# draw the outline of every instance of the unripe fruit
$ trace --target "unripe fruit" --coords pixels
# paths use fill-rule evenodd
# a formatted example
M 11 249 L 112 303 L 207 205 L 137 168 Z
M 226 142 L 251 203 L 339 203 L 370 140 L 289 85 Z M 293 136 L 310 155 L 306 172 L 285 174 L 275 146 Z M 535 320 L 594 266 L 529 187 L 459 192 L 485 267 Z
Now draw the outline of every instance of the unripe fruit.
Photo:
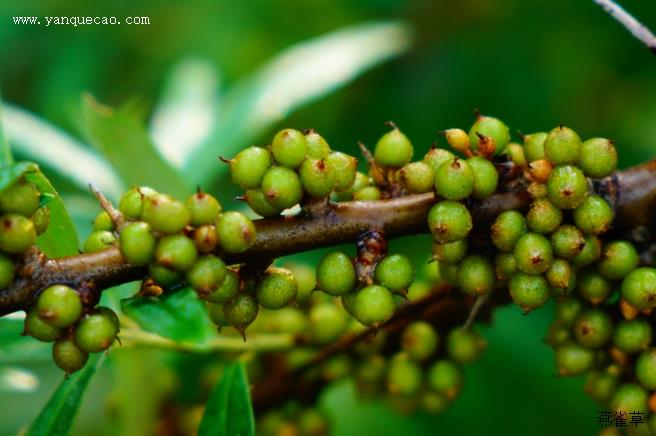
M 406 190 L 411 193 L 423 193 L 431 191 L 433 189 L 434 181 L 434 173 L 432 168 L 427 164 L 422 161 L 417 161 L 405 165 L 399 172 L 399 178 L 401 183 Z
M 462 239 L 454 242 L 442 244 L 433 243 L 432 248 L 433 258 L 443 263 L 454 265 L 459 263 L 465 256 L 467 254 L 468 244 L 466 239 Z
M 639 382 L 646 388 L 650 390 L 656 390 L 656 348 L 652 348 L 642 352 L 636 362 L 635 371 L 636 369 L 636 376 Z
M 375 201 L 381 199 L 381 191 L 377 187 L 373 186 L 367 186 L 353 193 L 353 201 Z
M 88 360 L 88 353 L 79 348 L 72 338 L 62 338 L 55 343 L 53 347 L 53 358 L 58 367 L 68 374 L 71 374 L 83 368 Z
M 329 295 L 338 296 L 346 294 L 350 292 L 354 289 L 356 281 L 356 272 L 351 258 L 342 252 L 329 252 L 322 258 L 317 267 L 317 282 L 320 289 Z
M 485 347 L 485 342 L 475 331 L 458 328 L 451 331 L 450 332 L 447 337 L 446 344 L 447 352 L 450 358 L 456 362 L 461 364 L 470 363 L 478 359 Z
M 438 279 L 451 286 L 458 286 L 458 277 L 459 265 L 452 265 L 436 262 L 437 265 Z
M 471 166 L 465 160 L 459 159 L 443 163 L 435 173 L 435 189 L 437 194 L 448 200 L 461 200 L 470 196 L 474 188 L 474 173 Z
M 14 277 L 16 268 L 14 263 L 11 258 L 4 254 L 0 252 L 0 289 L 6 288 L 8 286 L 13 282 Z
M 472 228 L 472 218 L 470 213 L 464 205 L 453 201 L 441 201 L 432 206 L 428 214 L 428 224 L 433 236 L 434 240 L 439 243 L 447 243 L 456 241 L 465 238 Z
M 434 173 L 435 173 L 440 166 L 445 162 L 456 160 L 456 156 L 451 152 L 445 149 L 433 147 L 428 151 L 424 157 L 423 161 L 431 167 Z
M 570 265 L 566 260 L 560 259 L 555 259 L 545 273 L 545 277 L 554 290 L 554 293 L 561 296 L 569 293 L 576 281 L 575 274 Z
M 510 143 L 504 153 L 508 156 L 513 163 L 518 166 L 524 168 L 528 166 L 527 162 L 523 147 L 519 144 L 515 143 Z
M 191 213 L 190 224 L 195 227 L 214 223 L 221 211 L 221 204 L 211 195 L 200 191 L 188 197 L 185 204 Z
M 545 342 L 552 347 L 556 347 L 565 344 L 571 340 L 571 335 L 569 330 L 567 327 L 556 321 L 554 321 L 549 327 Z
M 591 369 L 594 363 L 594 352 L 575 343 L 568 343 L 557 347 L 555 350 L 555 359 L 558 375 L 563 376 L 573 376 L 585 373 Z
M 287 128 L 280 131 L 273 138 L 271 146 L 273 156 L 276 162 L 281 165 L 288 168 L 298 168 L 307 155 L 307 143 L 304 135 L 300 132 L 296 130 Z
M 427 413 L 432 415 L 436 415 L 441 413 L 448 407 L 449 403 L 447 399 L 442 395 L 430 391 L 426 391 L 421 394 L 420 402 L 422 410 Z
M 212 225 L 204 225 L 195 229 L 193 233 L 193 240 L 196 247 L 199 253 L 210 253 L 214 251 L 218 243 L 218 238 L 216 230 L 216 226 Z
M 347 315 L 338 307 L 331 303 L 321 303 L 312 307 L 309 314 L 310 324 L 310 334 L 312 342 L 319 345 L 323 345 L 331 343 L 338 339 L 344 332 L 347 327 Z
M 8 253 L 15 254 L 24 252 L 36 242 L 36 230 L 32 221 L 24 216 L 15 214 L 8 214 L 0 217 L 0 250 Z
M 627 383 L 620 386 L 615 392 L 610 403 L 610 409 L 615 412 L 623 411 L 627 415 L 632 412 L 637 412 L 648 413 L 648 393 L 645 389 L 638 385 L 633 383 Z
M 224 315 L 229 324 L 243 334 L 246 328 L 256 319 L 258 311 L 258 304 L 254 297 L 246 293 L 240 293 L 232 299 L 224 304 Z
M 52 326 L 41 319 L 38 315 L 37 311 L 33 309 L 27 312 L 24 322 L 24 333 L 33 337 L 42 342 L 51 342 L 56 340 L 60 336 L 61 330 L 60 328 Z
M 395 293 L 404 293 L 414 278 L 415 271 L 411 262 L 406 256 L 399 254 L 385 256 L 376 266 L 374 276 L 376 281 L 384 287 Z
M 547 183 L 547 191 L 549 199 L 554 205 L 561 209 L 574 209 L 583 201 L 587 193 L 587 182 L 582 171 L 575 166 L 567 165 L 559 166 L 553 169 L 550 174 Z
M 292 303 L 296 297 L 298 290 L 298 285 L 296 279 L 291 271 L 281 268 L 269 267 L 263 277 L 256 289 L 256 298 L 259 304 L 268 309 L 279 309 Z
M 240 253 L 245 251 L 254 244 L 256 237 L 256 229 L 252 221 L 242 214 L 238 212 L 231 211 L 221 214 L 217 222 L 216 231 L 218 238 L 218 242 L 222 249 L 230 253 Z
M 591 195 L 586 197 L 574 211 L 573 215 L 575 224 L 579 228 L 585 233 L 598 235 L 607 231 L 613 219 L 613 211 L 606 201 L 602 198 L 596 195 Z
M 105 211 L 101 211 L 94 220 L 93 225 L 93 231 L 113 231 L 115 228 L 114 224 L 109 214 Z
M 216 325 L 219 331 L 224 327 L 230 326 L 225 317 L 223 304 L 207 302 L 206 306 L 207 308 L 208 314 L 212 323 Z
M 583 309 L 583 305 L 582 301 L 575 297 L 572 296 L 559 300 L 556 304 L 555 320 L 568 327 L 570 327 L 573 323 L 579 314 Z
M 499 178 L 498 173 L 493 163 L 487 159 L 479 156 L 475 156 L 468 159 L 467 161 L 472 169 L 474 176 L 474 181 L 472 194 L 474 198 L 481 200 L 487 198 L 496 192 Z
M 636 318 L 631 320 L 621 320 L 616 326 L 613 335 L 613 343 L 620 351 L 627 353 L 634 353 L 646 349 L 651 343 L 653 335 L 650 323 L 645 318 Z
M 515 258 L 512 253 L 504 252 L 498 252 L 495 258 L 495 275 L 498 280 L 509 280 L 512 276 L 517 270 L 517 263 Z
M 464 377 L 462 369 L 455 363 L 450 360 L 443 359 L 436 362 L 429 368 L 427 376 L 427 383 L 430 388 L 437 393 L 444 395 L 448 399 L 452 400 L 458 395 L 462 387 Z
M 75 341 L 79 348 L 88 353 L 99 352 L 109 348 L 115 339 L 118 332 L 118 329 L 113 319 L 105 313 L 100 312 L 97 312 L 84 316 L 75 329 Z
M 422 321 L 416 321 L 409 324 L 404 330 L 401 337 L 401 348 L 413 359 L 421 361 L 426 359 L 432 355 L 436 349 L 439 341 L 439 336 L 435 329 L 429 323 Z
M 420 280 L 415 280 L 409 287 L 407 292 L 406 297 L 408 301 L 416 301 L 428 295 L 431 291 L 431 286 L 427 282 Z
M 335 176 L 339 176 L 337 174 L 329 170 L 324 160 L 311 158 L 306 158 L 303 162 L 299 170 L 300 180 L 303 186 L 303 188 L 310 196 L 317 197 L 325 197 L 329 195 L 335 184 Z
M 583 142 L 577 164 L 588 177 L 597 178 L 602 178 L 611 175 L 617 167 L 618 158 L 614 142 L 604 138 L 593 138 Z
M 622 283 L 621 288 L 622 297 L 629 303 L 640 310 L 646 310 L 656 307 L 656 268 L 642 267 L 634 270 L 625 277 Z
M 309 129 L 305 135 L 306 142 L 307 146 L 307 156 L 317 159 L 324 159 L 330 152 L 330 146 L 322 136 L 313 129 Z
M 296 302 L 301 305 L 307 303 L 310 298 L 312 293 L 317 286 L 317 276 L 316 269 L 302 263 L 285 263 L 283 266 L 291 271 L 296 279 L 298 286 L 298 291 L 296 299 Z
M 401 352 L 392 357 L 387 372 L 386 382 L 388 392 L 393 395 L 411 395 L 416 393 L 420 390 L 422 383 L 422 371 L 420 366 Z
M 191 222 L 191 211 L 182 203 L 165 194 L 155 194 L 144 199 L 142 217 L 154 230 L 166 234 L 172 234 L 180 231 Z
M 20 181 L 13 184 L 9 187 L 0 192 L 0 210 L 4 213 L 12 213 L 30 217 L 34 214 L 39 207 L 40 199 L 40 195 L 36 186 L 30 183 Z
M 471 149 L 475 151 L 478 150 L 480 140 L 479 135 L 489 137 L 493 140 L 495 147 L 494 154 L 497 155 L 501 154 L 506 148 L 510 140 L 510 133 L 508 127 L 501 121 L 495 118 L 486 116 L 479 116 L 476 121 L 472 126 L 469 132 L 469 137 Z
M 623 278 L 638 266 L 639 262 L 639 256 L 634 246 L 630 242 L 624 241 L 614 241 L 605 245 L 602 252 L 601 257 L 598 263 L 598 270 L 603 276 L 613 280 L 618 280 Z
M 36 232 L 37 235 L 41 235 L 48 229 L 50 222 L 50 210 L 47 206 L 43 206 L 38 209 L 32 217 L 32 221 L 33 221 Z
M 150 262 L 154 255 L 155 250 L 156 240 L 152 233 L 149 225 L 144 222 L 135 222 L 126 226 L 121 232 L 119 236 L 119 248 L 124 258 L 128 263 L 139 266 L 146 265 Z
M 238 153 L 233 159 L 229 161 L 230 166 L 231 180 L 240 187 L 245 190 L 250 189 L 256 189 L 261 185 L 263 176 L 271 166 L 272 162 L 270 152 L 264 148 L 255 146 L 251 146 Z
M 543 234 L 548 234 L 553 232 L 560 226 L 563 216 L 562 211 L 558 208 L 546 198 L 541 198 L 534 201 L 531 205 L 526 217 L 526 221 L 529 228 L 532 231 Z
M 160 239 L 155 250 L 155 257 L 158 263 L 167 268 L 179 271 L 187 271 L 191 269 L 196 261 L 197 257 L 197 252 L 194 244 L 190 239 L 183 235 L 178 234 L 166 236 Z
M 550 131 L 544 142 L 544 149 L 545 157 L 555 165 L 575 164 L 579 158 L 581 147 L 581 141 L 578 135 L 571 129 L 561 125 Z
M 234 297 L 237 293 L 239 289 L 239 277 L 236 272 L 229 268 L 226 268 L 225 277 L 221 284 L 207 295 L 207 300 L 213 303 L 225 303 Z
M 227 274 L 227 269 L 224 262 L 219 258 L 213 255 L 206 255 L 199 258 L 192 267 L 186 274 L 186 280 L 191 287 L 202 295 L 207 295 L 214 291 L 223 284 Z
M 453 129 L 448 129 L 442 132 L 444 135 L 450 147 L 459 152 L 465 153 L 471 148 L 468 134 L 462 129 L 455 128 Z
M 54 285 L 47 288 L 39 295 L 36 305 L 36 309 L 40 318 L 47 323 L 55 327 L 62 328 L 70 326 L 77 321 L 82 312 L 82 304 L 78 295 L 74 289 L 64 285 Z
M 529 164 L 529 172 L 534 182 L 541 184 L 546 183 L 550 174 L 553 169 L 553 165 L 548 160 L 544 159 L 533 161 Z M 530 193 L 536 197 L 544 196 L 539 192 L 534 191 Z
M 509 289 L 511 297 L 516 304 L 526 313 L 542 306 L 547 302 L 550 292 L 550 288 L 548 283 L 544 277 L 540 275 L 531 275 L 521 272 L 517 272 L 512 277 L 509 284 Z
M 141 187 L 133 187 L 122 196 L 119 205 L 119 210 L 127 220 L 137 220 L 141 219 L 144 199 L 152 195 L 156 195 L 156 191 L 148 187 L 143 186 Z
M 93 231 L 89 236 L 85 242 L 84 248 L 83 252 L 90 253 L 101 251 L 114 245 L 117 243 L 117 239 L 115 235 L 110 231 Z
M 585 392 L 596 401 L 602 404 L 607 404 L 615 391 L 618 383 L 618 376 L 607 370 L 605 371 L 596 371 L 590 372 L 586 380 L 584 388 Z
M 530 162 L 543 159 L 545 158 L 544 145 L 545 139 L 547 138 L 548 134 L 544 132 L 537 132 L 539 133 L 529 134 L 524 136 L 524 152 L 527 160 Z
M 483 257 L 478 255 L 470 255 L 461 262 L 458 269 L 458 283 L 462 291 L 470 295 L 478 297 L 487 295 L 491 293 L 494 287 L 495 279 L 494 271 L 491 263 Z
M 527 230 L 525 218 L 521 213 L 513 210 L 505 211 L 498 215 L 494 223 L 491 228 L 491 237 L 493 242 L 496 247 L 503 251 L 512 251 L 520 237 L 525 234 Z
M 394 127 L 393 129 L 382 136 L 378 141 L 375 147 L 374 153 L 374 157 L 377 164 L 384 167 L 400 168 L 411 161 L 414 152 L 412 144 L 409 140 L 398 128 Z
M 513 253 L 517 261 L 517 265 L 518 269 L 528 274 L 539 274 L 547 271 L 553 260 L 553 254 L 550 242 L 547 238 L 539 234 L 530 232 L 521 236 L 517 242 L 515 247 Z
M 612 321 L 609 316 L 604 310 L 595 308 L 584 311 L 576 319 L 573 326 L 574 336 L 579 344 L 587 348 L 597 348 L 603 346 L 610 338 L 612 334 Z
M 392 317 L 395 307 L 394 300 L 392 294 L 387 288 L 377 285 L 370 285 L 358 291 L 355 295 L 352 308 L 354 317 L 361 323 L 367 326 L 375 325 L 379 325 L 387 321 Z
M 245 192 L 243 198 L 247 203 L 252 210 L 257 214 L 263 217 L 268 217 L 272 216 L 279 215 L 282 209 L 275 207 L 269 203 L 264 192 L 260 189 L 252 189 Z
M 366 174 L 360 172 L 356 172 L 356 175 L 353 183 L 349 189 L 341 194 L 340 200 L 348 200 L 352 194 L 358 191 L 363 188 L 370 186 L 371 182 L 369 178 Z M 431 187 L 432 190 L 432 184 Z
M 585 238 L 582 232 L 578 228 L 571 225 L 562 225 L 555 230 L 551 236 L 551 243 L 555 255 L 561 258 L 568 259 L 572 259 L 581 253 L 586 244 Z
M 599 258 L 601 253 L 601 242 L 597 236 L 591 235 L 587 235 L 585 238 L 585 244 L 582 249 L 580 253 L 571 259 L 572 265 L 575 267 L 582 267 L 590 264 Z
M 268 202 L 273 206 L 281 210 L 291 207 L 300 202 L 303 194 L 303 190 L 299 176 L 295 171 L 285 167 L 278 166 L 270 169 L 266 172 L 262 181 L 262 189 Z
M 328 436 L 330 433 L 330 428 L 329 423 L 325 416 L 315 409 L 305 409 L 303 411 L 298 419 L 299 434 L 311 436 Z
M 591 269 L 581 270 L 578 276 L 577 285 L 577 291 L 581 296 L 595 305 L 604 302 L 615 288 L 612 282 Z
M 334 186 L 335 191 L 341 192 L 350 189 L 353 185 L 355 181 L 357 170 L 357 158 L 341 152 L 331 152 L 325 159 L 326 166 L 331 174 L 333 174 Z
M 151 263 L 149 266 L 149 276 L 154 280 L 156 284 L 166 288 L 176 285 L 182 282 L 184 278 L 183 274 L 179 271 L 172 270 L 165 267 L 156 263 Z

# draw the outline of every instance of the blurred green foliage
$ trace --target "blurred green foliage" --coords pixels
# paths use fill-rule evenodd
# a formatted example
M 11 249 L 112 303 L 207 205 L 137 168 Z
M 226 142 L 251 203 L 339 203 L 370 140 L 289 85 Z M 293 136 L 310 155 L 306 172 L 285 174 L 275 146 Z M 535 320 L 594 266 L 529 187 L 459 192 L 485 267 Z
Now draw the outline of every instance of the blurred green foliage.
M 115 180 L 105 161 L 96 156 L 121 141 L 106 134 L 101 148 L 86 129 L 82 96 L 86 91 L 102 102 L 156 126 L 151 114 L 162 114 L 163 108 L 181 106 L 191 91 L 191 109 L 200 107 L 209 118 L 205 131 L 219 132 L 215 115 L 228 105 L 233 120 L 248 119 L 250 105 L 236 106 L 233 90 L 243 91 L 272 57 L 288 47 L 350 25 L 389 19 L 407 22 L 415 36 L 406 54 L 379 66 L 264 129 L 238 131 L 228 145 L 222 136 L 213 136 L 207 161 L 254 143 L 264 143 L 279 126 L 314 127 L 327 137 L 332 146 L 355 154 L 357 139 L 373 146 L 386 120 L 394 120 L 412 139 L 420 154 L 437 138 L 436 131 L 451 127 L 469 127 L 473 107 L 502 118 L 513 128 L 527 133 L 564 123 L 577 129 L 583 137 L 604 136 L 616 139 L 623 167 L 656 156 L 656 58 L 590 1 L 542 0 L 359 0 L 304 0 L 235 2 L 208 0 L 178 2 L 158 0 L 99 2 L 77 0 L 41 1 L 4 0 L 0 5 L 0 84 L 5 100 L 48 121 L 70 135 L 76 146 L 94 143 L 79 160 L 56 161 L 63 149 L 48 140 L 24 152 L 31 158 L 40 153 L 45 172 L 62 195 L 83 237 L 97 208 L 81 183 L 86 175 L 71 176 L 78 165 L 91 165 L 107 176 L 107 186 L 132 183 L 129 177 Z M 382 404 L 360 402 L 347 385 L 335 386 L 324 397 L 321 404 L 334 418 L 336 434 L 561 434 L 593 434 L 596 430 L 596 406 L 581 392 L 581 381 L 556 379 L 550 350 L 542 343 L 552 308 L 546 307 L 524 318 L 516 307 L 497 311 L 492 326 L 482 329 L 490 345 L 482 360 L 467 370 L 467 387 L 453 407 L 440 417 L 396 415 Z M 216 380 L 215 356 L 191 356 L 155 350 L 117 350 L 92 383 L 73 433 L 144 434 L 161 415 L 180 409 L 192 411 Z M 31 361 L 9 359 L 10 351 L 0 349 L 0 357 L 37 373 L 41 385 L 33 392 L 1 393 L 0 434 L 13 434 L 30 423 L 62 377 L 36 346 Z M 10 24 L 11 16 L 150 16 L 150 26 L 117 26 L 45 27 Z M 656 3 L 624 0 L 623 5 L 648 25 L 656 28 Z M 236 190 L 228 184 L 225 168 L 216 160 L 216 173 L 207 181 L 227 204 Z M 178 84 L 176 73 L 191 61 L 193 82 Z M 170 184 L 169 169 L 147 174 L 154 183 Z M 398 249 L 417 252 L 417 237 L 393 243 Z M 181 172 L 187 186 L 195 185 L 193 166 Z

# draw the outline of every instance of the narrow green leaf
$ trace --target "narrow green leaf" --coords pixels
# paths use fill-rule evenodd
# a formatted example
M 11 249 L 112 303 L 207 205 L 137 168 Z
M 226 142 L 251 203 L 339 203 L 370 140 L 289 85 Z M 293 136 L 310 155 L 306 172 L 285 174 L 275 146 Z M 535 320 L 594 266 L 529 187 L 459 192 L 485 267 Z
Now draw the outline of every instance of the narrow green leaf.
M 198 432 L 199 436 L 247 436 L 255 434 L 254 421 L 246 373 L 242 362 L 237 361 L 226 367 L 222 377 L 210 395 Z
M 104 359 L 104 354 L 95 354 L 90 358 L 88 363 L 83 369 L 63 380 L 48 402 L 33 422 L 25 435 L 29 436 L 52 435 L 65 435 L 70 432 L 72 424 L 80 405 L 82 397 L 92 377 L 100 366 Z
M 5 132 L 3 120 L 3 104 L 1 94 L 0 97 L 0 146 L 2 149 L 0 153 L 0 167 L 10 166 L 14 162 L 13 157 Z
M 135 112 L 135 108 L 133 104 L 116 110 L 100 105 L 91 96 L 84 96 L 84 112 L 86 125 L 92 142 L 108 159 L 126 184 L 131 185 L 146 185 L 182 198 L 191 191 L 187 183 L 162 157 L 154 147 L 139 116 Z
M 285 117 L 293 110 L 351 81 L 360 74 L 378 64 L 402 53 L 410 47 L 411 33 L 407 25 L 399 22 L 375 22 L 349 27 L 289 48 L 272 59 L 252 76 L 245 79 L 229 92 L 219 114 L 219 122 L 208 139 L 188 154 L 184 167 L 203 186 L 228 168 L 217 164 L 216 158 L 220 153 L 229 156 L 248 145 L 268 128 Z
M 136 297 L 128 299 L 122 301 L 121 306 L 123 313 L 136 321 L 143 329 L 177 341 L 184 341 L 198 343 L 203 343 L 213 336 L 216 330 L 209 318 L 205 306 L 192 289 L 185 288 L 174 292 L 168 292 L 160 297 Z

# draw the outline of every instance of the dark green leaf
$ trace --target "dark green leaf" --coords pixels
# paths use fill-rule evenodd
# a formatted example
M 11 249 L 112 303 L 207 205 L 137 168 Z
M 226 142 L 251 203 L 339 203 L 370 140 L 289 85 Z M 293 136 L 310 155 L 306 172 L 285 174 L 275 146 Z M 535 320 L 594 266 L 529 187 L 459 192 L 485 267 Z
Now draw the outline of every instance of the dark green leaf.
M 130 299 L 123 300 L 121 305 L 123 313 L 135 320 L 143 329 L 177 341 L 184 341 L 198 343 L 203 343 L 214 335 L 216 331 L 208 317 L 207 311 L 202 301 L 199 300 L 195 292 L 189 288 L 185 288 L 178 291 L 166 293 L 160 297 L 142 297 L 138 296 Z
M 86 366 L 78 372 L 63 380 L 53 395 L 37 417 L 33 422 L 27 432 L 27 436 L 54 435 L 65 435 L 69 433 L 74 419 L 80 406 L 81 400 L 90 380 L 104 359 L 104 354 L 95 354 L 89 360 Z
M 231 436 L 235 435 L 244 436 L 253 435 L 255 432 L 253 415 L 246 373 L 242 362 L 237 361 L 232 363 L 226 368 L 222 377 L 210 395 L 199 430 L 199 436 Z

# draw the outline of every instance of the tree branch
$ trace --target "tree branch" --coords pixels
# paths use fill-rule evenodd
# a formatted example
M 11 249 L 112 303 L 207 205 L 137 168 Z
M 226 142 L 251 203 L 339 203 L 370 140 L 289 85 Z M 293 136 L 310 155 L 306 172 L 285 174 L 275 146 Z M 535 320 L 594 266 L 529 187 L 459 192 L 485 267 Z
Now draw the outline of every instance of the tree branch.
M 656 37 L 646 26 L 641 23 L 618 4 L 611 0 L 593 0 L 610 15 L 632 33 L 634 37 L 643 43 L 656 55 Z

